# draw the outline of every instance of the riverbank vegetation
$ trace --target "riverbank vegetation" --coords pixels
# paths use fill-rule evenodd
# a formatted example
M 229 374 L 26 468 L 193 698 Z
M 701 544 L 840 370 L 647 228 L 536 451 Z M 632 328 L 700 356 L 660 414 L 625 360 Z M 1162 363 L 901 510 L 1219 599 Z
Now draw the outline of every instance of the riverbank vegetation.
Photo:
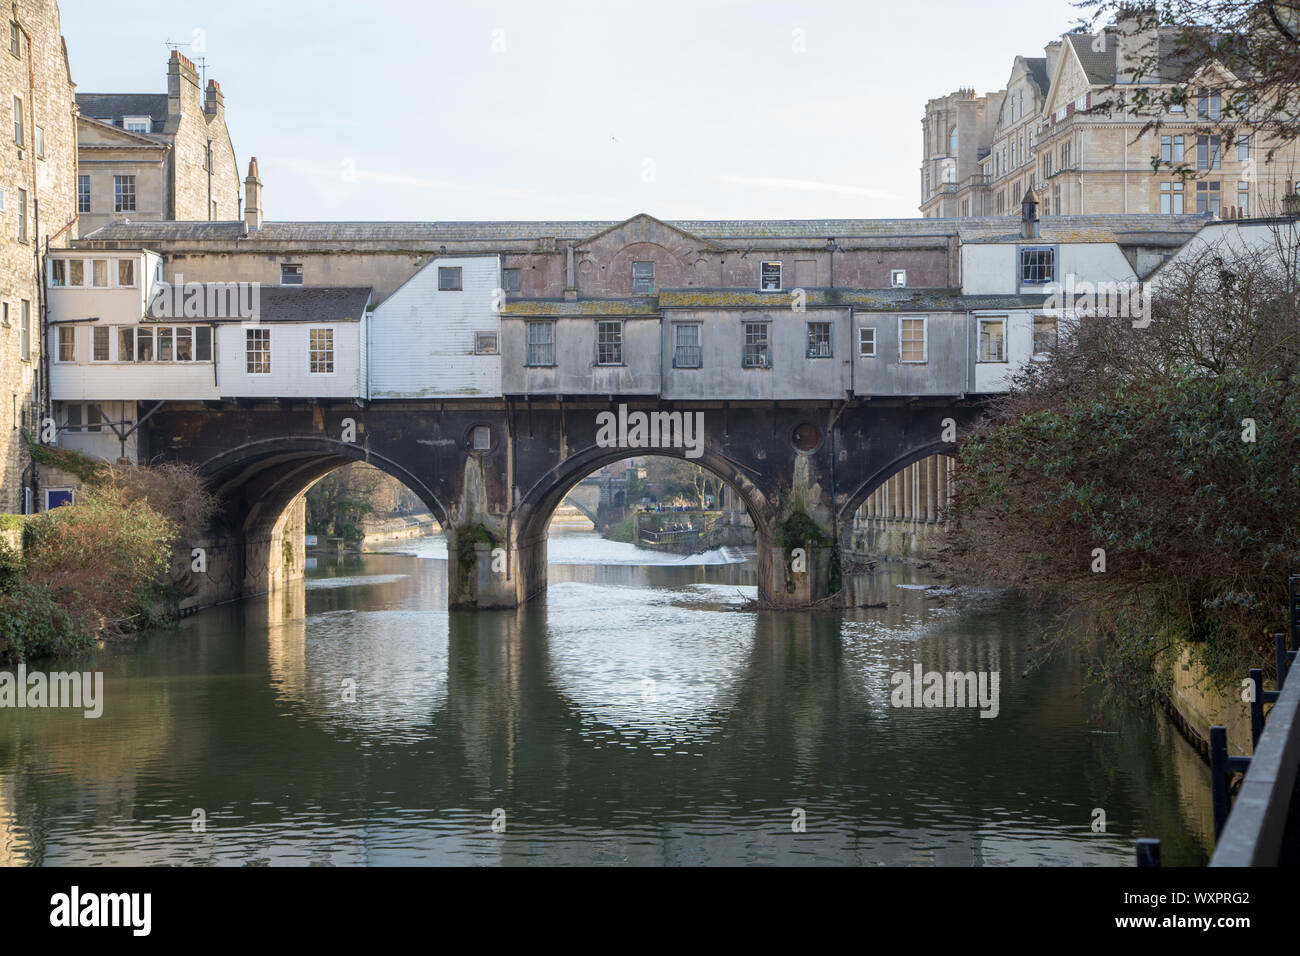
M 1281 225 L 1276 248 L 1238 256 L 1210 248 L 1174 271 L 1152 303 L 1149 327 L 1126 318 L 1084 316 L 1074 331 L 1065 331 L 1050 358 L 1033 364 L 1019 376 L 1011 393 L 992 404 L 989 416 L 964 445 L 955 482 L 952 561 L 965 576 L 1059 595 L 1103 644 L 1095 669 L 1147 695 L 1163 693 L 1177 653 L 1183 646 L 1223 686 L 1273 659 L 1271 634 L 1285 625 L 1286 573 L 1300 556 L 1300 392 L 1296 365 L 1300 359 L 1294 227 Z
M 77 504 L 22 518 L 22 549 L 0 547 L 0 663 L 81 651 L 101 640 L 164 622 L 175 613 L 180 575 L 188 565 L 188 550 L 178 557 L 175 549 L 186 546 L 208 522 L 216 503 L 193 468 L 177 465 L 146 467 L 107 464 L 71 452 L 45 450 L 61 457 L 48 465 L 79 474 L 84 482 Z

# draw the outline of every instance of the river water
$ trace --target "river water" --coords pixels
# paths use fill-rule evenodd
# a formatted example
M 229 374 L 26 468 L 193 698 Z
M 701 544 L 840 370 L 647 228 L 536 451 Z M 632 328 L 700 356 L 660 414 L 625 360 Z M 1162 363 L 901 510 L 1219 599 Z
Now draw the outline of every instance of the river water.
M 647 552 L 579 531 L 555 531 L 550 540 L 549 591 L 518 611 L 447 612 L 444 541 L 437 536 L 323 567 L 281 594 L 201 612 L 175 626 L 73 661 L 40 662 L 43 669 L 104 672 L 104 713 L 96 720 L 70 709 L 0 709 L 0 864 L 586 864 L 1131 865 L 1136 837 L 1159 836 L 1166 865 L 1205 863 L 1210 831 L 1209 771 L 1161 715 L 1085 691 L 1080 660 L 1060 655 L 1039 666 L 1037 647 L 1054 620 L 1048 612 L 1000 592 L 936 585 L 913 568 L 883 565 L 869 580 L 876 608 L 844 613 L 771 613 L 746 606 L 756 593 L 753 554 L 731 548 L 687 559 Z M 979 707 L 896 707 L 891 674 L 921 670 L 999 675 L 997 716 L 981 717 Z

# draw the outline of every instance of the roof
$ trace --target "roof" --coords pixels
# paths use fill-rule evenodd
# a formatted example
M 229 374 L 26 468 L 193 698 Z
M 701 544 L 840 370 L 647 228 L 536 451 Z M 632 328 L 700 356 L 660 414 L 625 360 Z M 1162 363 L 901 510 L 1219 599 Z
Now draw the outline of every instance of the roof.
M 1155 63 L 1148 64 L 1149 72 L 1146 81 L 1155 80 L 1166 83 L 1178 82 L 1190 78 L 1203 66 L 1203 38 L 1198 42 L 1189 42 L 1182 28 L 1161 27 L 1158 34 Z M 1111 85 L 1117 80 L 1117 53 L 1122 34 L 1109 29 L 1104 34 L 1105 43 L 1097 44 L 1095 35 L 1087 33 L 1070 33 L 1064 37 L 1072 45 L 1091 83 L 1097 85 Z M 1150 54 L 1150 43 L 1138 36 L 1133 38 L 1136 57 L 1140 59 Z
M 138 244 L 208 242 L 286 243 L 399 243 L 424 248 L 459 242 L 498 243 L 553 239 L 559 242 L 579 242 L 622 224 L 618 221 L 475 221 L 435 222 L 267 222 L 250 234 L 242 222 L 118 221 L 102 227 L 76 242 L 73 247 L 109 242 Z M 966 241 L 999 241 L 1019 231 L 1019 216 L 953 219 L 721 220 L 666 220 L 667 225 L 703 239 L 761 245 L 767 240 L 838 241 L 856 239 L 904 239 L 929 238 L 940 241 L 959 236 Z M 1041 235 L 1087 235 L 1082 241 L 1119 241 L 1116 237 L 1144 233 L 1163 233 L 1187 236 L 1206 223 L 1205 217 L 1134 214 L 1048 217 L 1040 218 Z
M 1118 35 L 1109 32 L 1104 35 L 1104 42 L 1096 44 L 1094 35 L 1087 33 L 1069 33 L 1065 38 L 1072 46 L 1091 84 L 1109 84 L 1114 82 L 1116 73 L 1116 52 L 1118 44 Z M 1094 49 L 1099 45 L 1101 50 Z
M 164 93 L 122 94 L 76 93 L 76 100 L 81 115 L 103 121 L 111 121 L 112 125 L 122 127 L 124 116 L 148 116 L 151 120 L 151 133 L 159 134 L 164 131 L 167 115 L 168 96 Z
M 1028 68 L 1030 77 L 1045 96 L 1048 91 L 1051 80 L 1048 74 L 1046 57 L 1025 57 L 1024 60 Z
M 339 322 L 360 321 L 372 294 L 372 287 L 283 287 L 252 284 L 252 321 L 275 323 L 308 322 Z M 160 308 L 160 298 L 156 291 L 150 302 L 147 317 L 151 319 L 176 319 L 175 309 Z M 208 299 L 208 290 L 228 289 L 229 283 L 195 284 L 204 288 L 204 301 Z M 210 316 L 205 318 L 241 318 L 238 314 Z M 188 295 L 191 284 L 187 283 L 183 294 Z

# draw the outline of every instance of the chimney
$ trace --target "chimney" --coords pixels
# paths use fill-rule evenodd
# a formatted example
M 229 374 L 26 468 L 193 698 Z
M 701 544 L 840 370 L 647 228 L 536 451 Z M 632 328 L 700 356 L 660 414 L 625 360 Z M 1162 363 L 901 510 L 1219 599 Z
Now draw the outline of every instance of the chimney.
M 1134 7 L 1122 9 L 1116 17 L 1113 34 L 1105 38 L 1115 43 L 1116 82 L 1126 84 L 1137 82 L 1138 72 L 1142 71 L 1141 79 L 1148 82 L 1159 79 L 1158 19 L 1154 11 Z
M 217 116 L 223 111 L 224 99 L 220 86 L 216 81 L 210 79 L 206 90 L 204 107 L 206 115 L 213 116 Z
M 1022 239 L 1033 239 L 1038 238 L 1038 226 L 1037 203 L 1031 190 L 1026 190 L 1022 202 Z
M 1046 45 L 1044 49 L 1046 60 L 1046 70 L 1048 84 L 1052 81 L 1062 46 L 1062 40 L 1056 40 Z M 1048 91 L 1045 89 L 1043 92 L 1045 96 Z
M 247 177 L 245 181 L 245 219 L 246 229 L 250 232 L 259 231 L 262 223 L 262 184 L 258 176 L 257 157 L 253 157 L 250 161 Z
M 168 97 L 168 116 L 179 116 L 182 112 L 182 100 L 190 100 L 197 110 L 200 105 L 200 93 L 198 72 L 193 62 L 176 50 L 172 50 L 168 65 L 167 85 Z

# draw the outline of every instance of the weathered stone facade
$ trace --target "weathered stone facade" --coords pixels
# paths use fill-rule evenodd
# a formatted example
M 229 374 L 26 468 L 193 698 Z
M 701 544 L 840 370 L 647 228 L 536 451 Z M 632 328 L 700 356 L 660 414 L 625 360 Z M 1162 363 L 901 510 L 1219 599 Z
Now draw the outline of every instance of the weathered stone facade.
M 1095 34 L 1072 32 L 1046 45 L 1043 57 L 1016 57 L 1006 89 L 980 97 L 968 89 L 928 102 L 924 119 L 921 213 L 927 218 L 1016 215 L 1025 192 L 1032 191 L 1043 215 L 1154 214 L 1205 214 L 1227 219 L 1282 215 L 1282 201 L 1300 179 L 1300 157 L 1295 143 L 1280 143 L 1259 132 L 1238 139 L 1214 134 L 1214 127 L 1235 80 L 1215 64 L 1184 63 L 1178 58 L 1175 28 L 1140 31 L 1127 19 Z M 1144 94 L 1154 96 L 1162 85 L 1190 83 L 1196 95 L 1183 109 L 1159 115 L 1160 129 L 1146 129 L 1153 116 L 1107 107 L 1133 81 L 1133 64 L 1154 55 L 1160 66 L 1143 79 Z
M 203 90 L 194 63 L 175 50 L 168 61 L 167 94 L 79 94 L 80 172 L 89 187 L 89 209 L 81 211 L 78 234 L 84 236 L 116 219 L 152 220 L 234 221 L 240 218 L 239 171 L 226 123 L 223 93 L 214 79 Z M 134 208 L 121 208 L 116 177 L 134 176 Z
M 51 0 L 29 0 L 13 7 L 3 34 L 8 41 L 0 59 L 0 82 L 12 125 L 0 150 L 0 189 L 4 189 L 0 216 L 0 434 L 4 443 L 0 455 L 0 512 L 22 512 L 25 487 L 31 487 L 30 462 L 20 430 L 35 426 L 46 400 L 41 348 L 44 314 L 41 278 L 45 240 L 53 247 L 65 247 L 76 226 L 76 136 L 74 91 L 56 3 Z

